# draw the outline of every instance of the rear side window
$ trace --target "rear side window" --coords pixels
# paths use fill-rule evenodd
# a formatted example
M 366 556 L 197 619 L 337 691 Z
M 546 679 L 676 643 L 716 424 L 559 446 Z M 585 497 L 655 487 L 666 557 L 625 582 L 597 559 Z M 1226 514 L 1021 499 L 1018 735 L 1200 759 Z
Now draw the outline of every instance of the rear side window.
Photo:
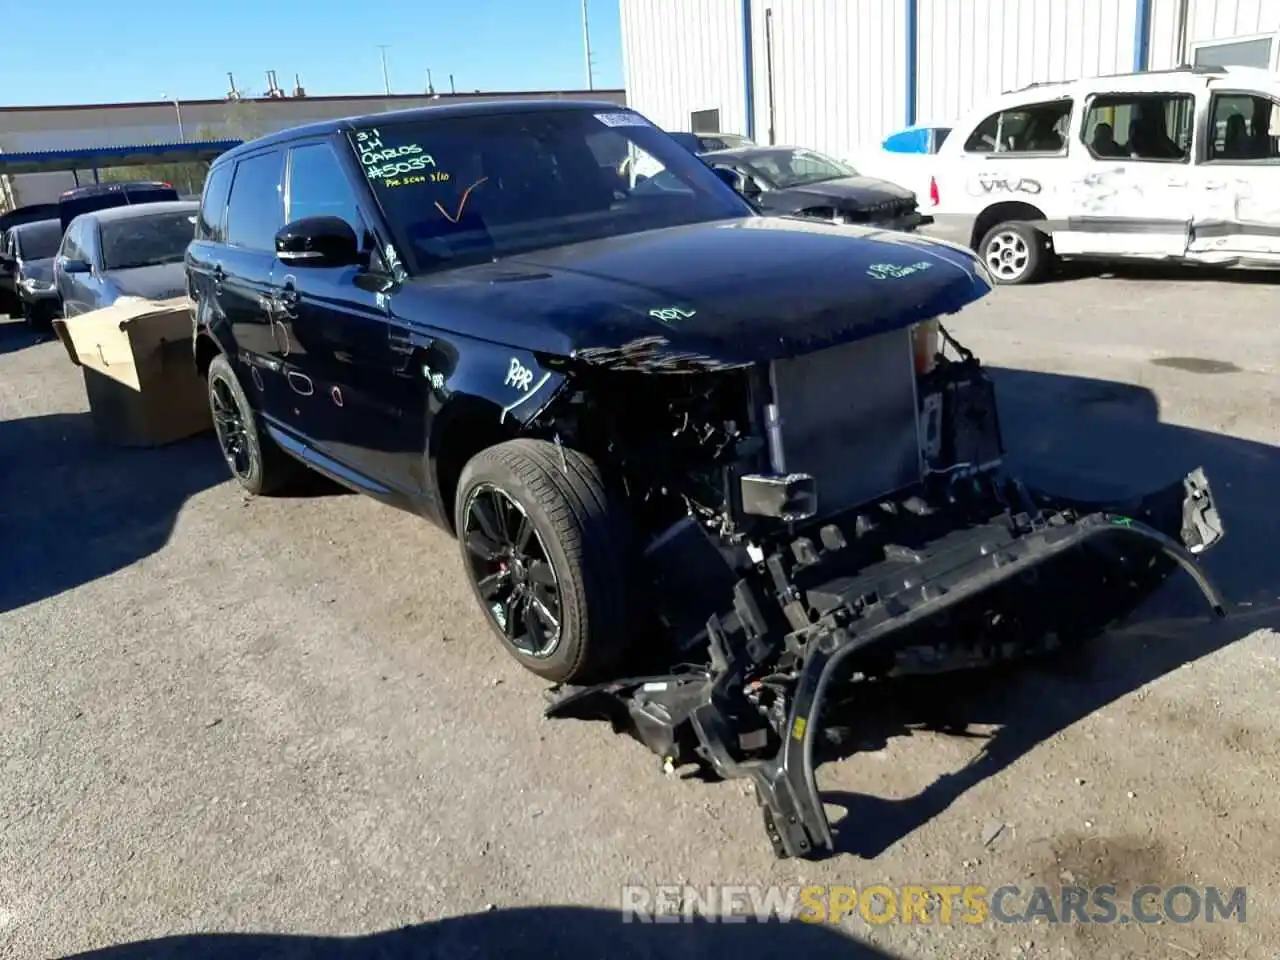
M 195 233 L 197 239 L 221 242 L 225 240 L 223 227 L 225 220 L 225 210 L 230 190 L 233 164 L 225 164 L 210 172 L 205 187 L 200 212 Z
M 1043 103 L 1022 105 L 993 113 L 977 126 L 965 143 L 964 150 L 968 153 L 993 154 L 1019 154 L 1023 153 L 1058 154 L 1066 151 L 1068 128 L 1073 103 L 1068 98 Z
M 281 195 L 282 153 L 272 152 L 241 160 L 237 165 L 230 194 L 226 227 L 226 242 L 232 245 L 263 251 L 274 251 L 274 235 L 282 225 L 283 216 Z

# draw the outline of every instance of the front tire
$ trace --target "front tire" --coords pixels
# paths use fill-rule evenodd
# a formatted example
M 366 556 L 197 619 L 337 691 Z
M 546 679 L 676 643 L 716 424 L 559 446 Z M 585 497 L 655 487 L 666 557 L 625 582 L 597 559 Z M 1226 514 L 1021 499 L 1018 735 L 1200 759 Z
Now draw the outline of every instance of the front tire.
M 225 355 L 220 354 L 211 361 L 207 375 L 208 392 L 212 417 L 220 449 L 234 477 L 244 490 L 252 495 L 265 495 L 280 491 L 296 478 L 302 468 L 262 432 L 255 414 Z
M 1044 277 L 1052 261 L 1048 238 L 1044 233 L 1027 223 L 1020 221 L 1006 221 L 995 226 L 986 233 L 979 245 L 979 255 L 997 283 L 1005 285 L 1019 285 L 1037 282 Z
M 582 683 L 604 678 L 619 665 L 636 624 L 628 617 L 630 530 L 624 506 L 614 499 L 597 465 L 584 454 L 543 441 L 518 438 L 483 450 L 466 465 L 460 478 L 455 505 L 455 523 L 468 580 L 503 648 L 520 664 L 538 676 L 557 683 Z

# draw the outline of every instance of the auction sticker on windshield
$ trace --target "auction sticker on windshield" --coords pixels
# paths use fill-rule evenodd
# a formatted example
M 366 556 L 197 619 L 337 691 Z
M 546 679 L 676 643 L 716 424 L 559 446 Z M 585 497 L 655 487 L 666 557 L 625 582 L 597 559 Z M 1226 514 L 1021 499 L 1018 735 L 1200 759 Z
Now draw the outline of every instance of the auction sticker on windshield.
M 404 176 L 412 182 L 425 182 L 427 178 L 421 172 L 436 168 L 435 159 L 419 145 L 411 143 L 394 146 L 386 146 L 377 127 L 355 132 L 354 144 L 364 173 L 371 180 L 380 179 L 388 182 Z

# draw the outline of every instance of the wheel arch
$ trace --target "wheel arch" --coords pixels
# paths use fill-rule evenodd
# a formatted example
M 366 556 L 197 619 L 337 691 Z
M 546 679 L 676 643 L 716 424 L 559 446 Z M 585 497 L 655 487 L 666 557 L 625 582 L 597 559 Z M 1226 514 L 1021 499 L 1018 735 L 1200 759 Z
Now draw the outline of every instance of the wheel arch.
M 1019 221 L 1035 223 L 1042 223 L 1047 220 L 1042 210 L 1032 204 L 1021 201 L 1004 201 L 990 205 L 984 209 L 975 220 L 970 240 L 970 248 L 976 251 L 987 232 L 997 224 L 1009 221 Z
M 439 513 L 450 531 L 455 533 L 454 503 L 461 474 L 468 461 L 481 451 L 497 444 L 523 435 L 521 424 L 513 419 L 503 420 L 501 407 L 492 401 L 472 395 L 453 396 L 432 418 L 427 450 L 427 470 L 439 509 Z
M 201 330 L 196 336 L 194 343 L 194 361 L 198 375 L 202 378 L 207 378 L 209 368 L 216 356 L 224 354 L 222 347 L 209 332 Z

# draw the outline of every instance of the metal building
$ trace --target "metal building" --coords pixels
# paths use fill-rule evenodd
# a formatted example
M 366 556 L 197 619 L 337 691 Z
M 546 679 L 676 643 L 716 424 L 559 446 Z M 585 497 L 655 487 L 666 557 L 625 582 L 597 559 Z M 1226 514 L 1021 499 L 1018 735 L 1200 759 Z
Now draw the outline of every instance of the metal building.
M 875 145 L 888 133 L 917 122 L 947 123 L 984 97 L 1033 82 L 1170 67 L 1183 63 L 1232 64 L 1276 68 L 1280 55 L 1280 0 L 620 0 L 627 102 L 667 129 L 741 133 L 759 141 L 810 146 L 841 157 Z

